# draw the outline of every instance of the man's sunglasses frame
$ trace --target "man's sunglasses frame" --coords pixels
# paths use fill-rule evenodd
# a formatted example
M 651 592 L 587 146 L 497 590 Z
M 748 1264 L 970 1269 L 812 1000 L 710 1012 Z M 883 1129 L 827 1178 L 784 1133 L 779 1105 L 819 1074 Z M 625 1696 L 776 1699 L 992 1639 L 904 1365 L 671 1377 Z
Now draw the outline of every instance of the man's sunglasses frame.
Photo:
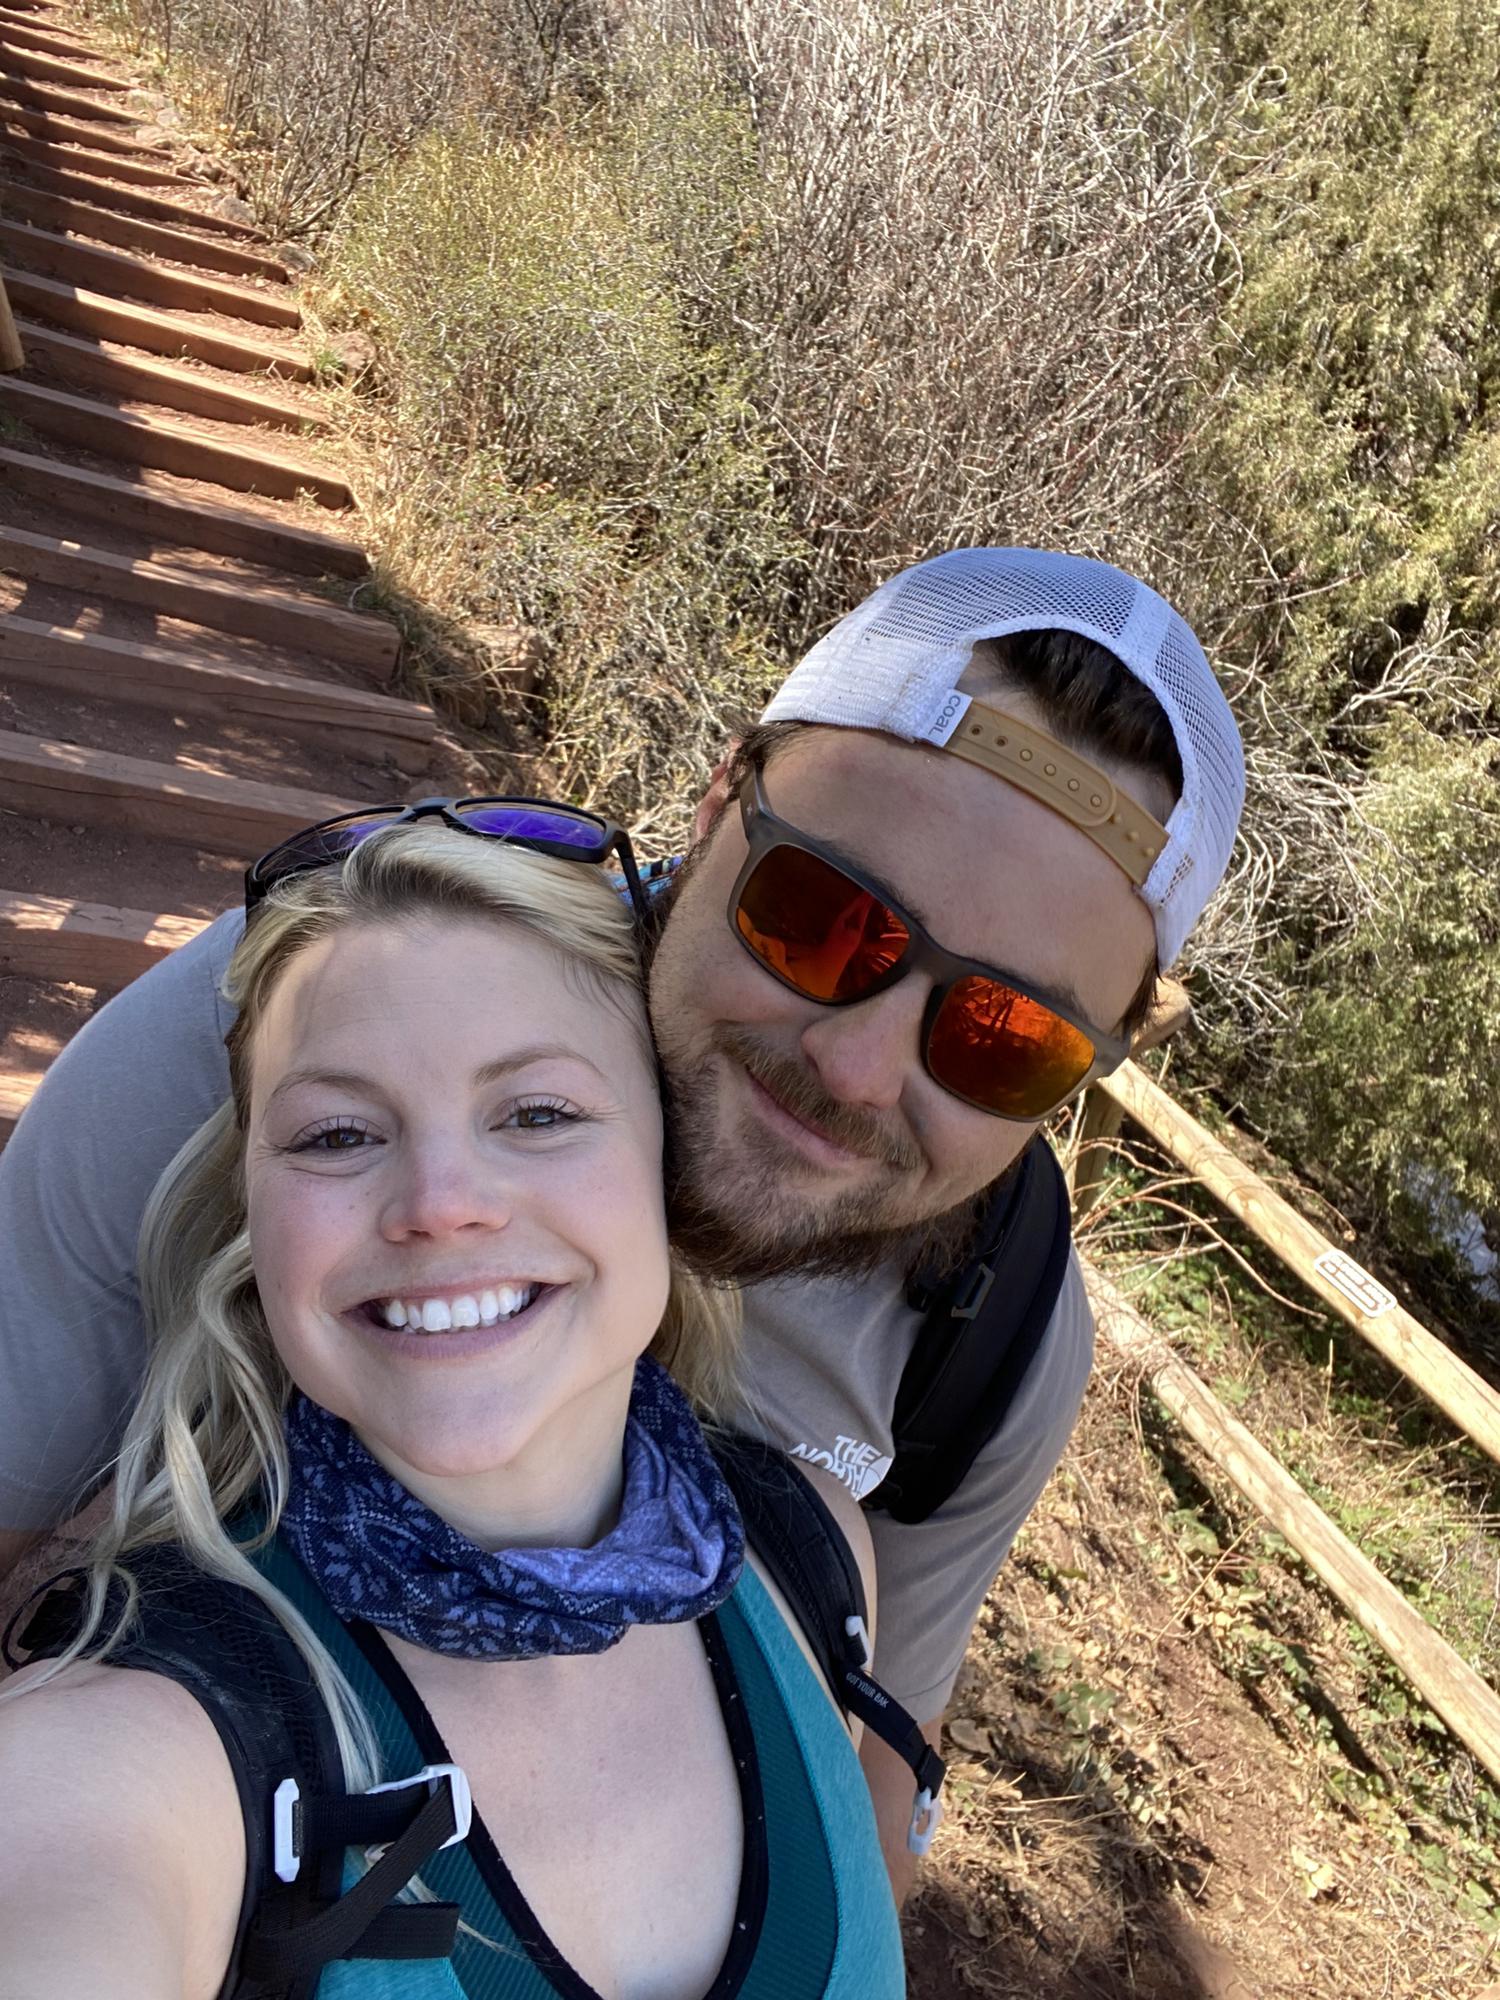
M 1037 1124 L 1099 1078 L 1118 1068 L 1131 1051 L 1129 1039 L 1103 1032 L 1007 971 L 946 951 L 879 883 L 864 876 L 823 845 L 776 815 L 767 800 L 761 768 L 756 764 L 739 790 L 739 803 L 748 852 L 731 891 L 727 913 L 730 928 L 755 965 L 802 998 L 829 1007 L 856 1005 L 876 996 L 915 970 L 928 974 L 932 981 L 921 1028 L 920 1049 L 924 1069 L 943 1090 L 977 1109 L 1010 1122 Z M 889 968 L 858 992 L 831 998 L 808 992 L 759 953 L 742 928 L 742 900 L 764 858 L 778 847 L 790 847 L 814 858 L 897 919 L 910 940 Z M 933 1069 L 930 1052 L 939 1017 L 954 986 L 970 978 L 997 984 L 1056 1017 L 1089 1042 L 1095 1060 L 1059 1095 L 1046 1104 L 1021 1111 L 1003 1111 L 951 1083 Z
M 365 838 L 394 826 L 436 817 L 455 831 L 568 860 L 600 864 L 614 851 L 638 922 L 647 922 L 647 903 L 629 837 L 615 822 L 581 809 L 532 797 L 481 796 L 428 797 L 404 806 L 375 807 L 338 816 L 303 829 L 264 854 L 245 871 L 245 899 L 247 916 L 277 884 L 341 861 Z

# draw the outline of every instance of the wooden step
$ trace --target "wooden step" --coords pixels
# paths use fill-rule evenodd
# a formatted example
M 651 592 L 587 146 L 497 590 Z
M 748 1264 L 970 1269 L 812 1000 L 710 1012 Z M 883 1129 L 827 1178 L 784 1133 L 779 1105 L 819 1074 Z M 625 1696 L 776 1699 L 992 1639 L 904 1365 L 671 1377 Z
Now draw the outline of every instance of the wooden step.
M 129 81 L 82 65 L 72 59 L 62 59 L 10 42 L 4 30 L 0 28 L 0 74 L 83 90 L 123 94 L 137 87 Z
M 31 162 L 49 163 L 119 182 L 181 189 L 201 196 L 209 191 L 202 183 L 185 178 L 153 160 L 135 157 L 123 152 L 102 153 L 81 145 L 40 138 L 9 125 L 0 110 L 0 150 Z M 235 233 L 254 234 L 246 225 L 229 223 L 222 225 Z
M 394 668 L 401 644 L 398 629 L 382 617 L 262 588 L 251 582 L 213 579 L 155 561 L 125 557 L 51 536 L 0 525 L 0 572 L 57 586 L 91 598 L 101 597 L 143 605 L 163 616 L 254 639 L 267 646 L 339 660 L 384 678 Z
M 92 200 L 80 200 L 13 179 L 3 192 L 4 211 L 40 228 L 121 246 L 143 256 L 157 256 L 237 277 L 254 277 L 283 286 L 290 281 L 286 266 L 262 254 L 217 240 L 207 241 L 184 230 L 125 215 L 99 203 L 97 189 Z
M 325 433 L 332 428 L 329 418 L 318 410 L 300 407 L 256 390 L 223 381 L 203 371 L 130 353 L 127 349 L 56 332 L 16 315 L 14 320 L 26 355 L 26 367 L 69 388 L 97 389 L 128 401 L 155 404 L 209 420 L 261 426 L 298 433 Z
M 0 975 L 20 976 L 118 991 L 207 927 L 205 919 L 125 909 L 0 888 Z
M 195 230 L 218 231 L 238 239 L 253 239 L 254 232 L 246 225 L 215 215 L 211 211 L 194 209 L 132 187 L 120 187 L 59 165 L 47 164 L 50 159 L 66 157 L 44 146 L 35 147 L 35 156 L 23 153 L 15 143 L 0 138 L 0 153 L 10 153 L 23 161 L 29 181 L 45 191 L 102 205 L 118 215 L 172 223 Z
M 0 220 L 0 261 L 47 276 L 177 310 L 211 312 L 293 330 L 301 327 L 301 313 L 291 298 L 173 269 L 115 250 L 108 250 L 14 220 Z
M 299 829 L 359 808 L 329 794 L 255 783 L 201 772 L 178 763 L 157 763 L 56 741 L 0 731 L 0 793 L 8 807 L 56 821 L 122 828 L 249 862 Z
M 17 616 L 0 614 L 0 680 L 69 690 L 97 700 L 214 716 L 264 730 L 330 741 L 377 759 L 388 755 L 405 771 L 416 773 L 427 768 L 437 723 L 431 710 L 414 703 L 268 669 L 199 660 L 189 653 L 104 637 Z
M 54 8 L 32 4 L 32 0 L 16 0 L 16 4 L 0 6 L 0 22 L 32 30 L 42 30 L 52 35 L 68 37 L 75 40 L 79 32 L 77 25 Z
M 62 440 L 105 456 L 271 498 L 294 499 L 303 494 L 333 511 L 353 507 L 353 496 L 347 484 L 336 476 L 247 442 L 242 446 L 151 416 L 117 409 L 106 403 L 84 399 L 14 376 L 0 375 L 0 407 L 39 435 Z
M 135 481 L 117 478 L 0 446 L 0 488 L 27 494 L 46 504 L 102 520 L 127 531 L 212 552 L 268 568 L 351 578 L 366 576 L 369 566 L 364 551 L 353 542 L 258 515 L 181 497 L 162 488 L 153 474 L 145 470 Z
M 0 11 L 0 42 L 59 56 L 67 60 L 97 60 L 97 52 L 87 46 L 60 33 L 45 32 L 17 20 L 4 11 Z
M 41 84 L 29 83 L 18 77 L 0 74 L 0 96 L 7 101 L 38 112 L 67 117 L 89 125 L 97 123 L 127 128 L 133 131 L 146 125 L 147 121 L 132 112 L 110 105 L 100 105 L 87 96 Z
M 11 305 L 75 332 L 94 335 L 175 358 L 188 357 L 239 373 L 272 373 L 294 382 L 312 380 L 312 361 L 292 347 L 206 327 L 189 317 L 176 316 L 10 267 L 5 274 Z
M 139 141 L 119 127 L 81 122 L 12 102 L 0 97 L 0 126 L 12 125 L 58 143 L 80 144 L 93 150 L 139 158 L 146 163 L 154 163 L 165 169 L 170 167 L 170 157 L 162 148 Z

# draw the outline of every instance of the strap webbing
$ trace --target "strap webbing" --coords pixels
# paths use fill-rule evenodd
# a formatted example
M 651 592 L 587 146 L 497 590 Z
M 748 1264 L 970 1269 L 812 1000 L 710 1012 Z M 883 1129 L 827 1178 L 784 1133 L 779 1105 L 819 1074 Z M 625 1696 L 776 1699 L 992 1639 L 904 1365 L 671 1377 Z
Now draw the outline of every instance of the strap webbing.
M 247 1978 L 273 1986 L 308 1976 L 335 1959 L 347 1957 L 442 1958 L 452 1953 L 460 1912 L 456 1904 L 423 1903 L 390 1907 L 393 1899 L 457 1830 L 452 1790 L 444 1784 L 427 1797 L 410 1824 L 352 1889 L 310 1921 L 280 1932 L 252 1929 L 246 1940 L 240 1969 Z M 309 1801 L 326 1826 L 341 1822 L 338 1809 L 359 1806 L 362 1800 Z
M 936 1797 L 946 1777 L 946 1763 L 930 1745 L 913 1716 L 862 1670 L 850 1665 L 842 1675 L 842 1696 L 847 1708 L 888 1745 L 912 1769 L 918 1788 Z

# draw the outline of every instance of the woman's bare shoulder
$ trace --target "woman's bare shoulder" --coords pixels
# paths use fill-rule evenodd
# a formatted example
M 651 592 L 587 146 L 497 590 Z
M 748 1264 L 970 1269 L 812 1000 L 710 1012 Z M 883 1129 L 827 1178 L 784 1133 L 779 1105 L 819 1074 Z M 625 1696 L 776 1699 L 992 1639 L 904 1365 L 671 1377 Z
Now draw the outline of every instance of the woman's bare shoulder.
M 48 1679 L 44 1667 L 26 1667 L 6 1684 L 0 1706 L 0 1797 L 5 1799 L 6 1837 L 0 1843 L 0 1927 L 16 1992 L 47 1992 L 52 2000 L 111 1999 L 156 2000 L 156 1995 L 213 1996 L 223 1980 L 242 1898 L 246 1860 L 240 1805 L 230 1763 L 208 1714 L 183 1687 L 149 1671 L 79 1663 Z

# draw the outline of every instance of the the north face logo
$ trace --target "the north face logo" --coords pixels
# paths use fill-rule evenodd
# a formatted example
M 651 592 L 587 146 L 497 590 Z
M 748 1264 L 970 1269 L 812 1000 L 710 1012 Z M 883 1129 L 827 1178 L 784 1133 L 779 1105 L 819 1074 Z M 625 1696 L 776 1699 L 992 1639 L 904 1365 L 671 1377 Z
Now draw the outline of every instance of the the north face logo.
M 801 1442 L 790 1449 L 790 1455 L 833 1472 L 849 1488 L 855 1500 L 863 1500 L 883 1479 L 893 1463 L 892 1456 L 878 1454 L 874 1446 L 841 1434 L 836 1439 L 833 1452 Z

